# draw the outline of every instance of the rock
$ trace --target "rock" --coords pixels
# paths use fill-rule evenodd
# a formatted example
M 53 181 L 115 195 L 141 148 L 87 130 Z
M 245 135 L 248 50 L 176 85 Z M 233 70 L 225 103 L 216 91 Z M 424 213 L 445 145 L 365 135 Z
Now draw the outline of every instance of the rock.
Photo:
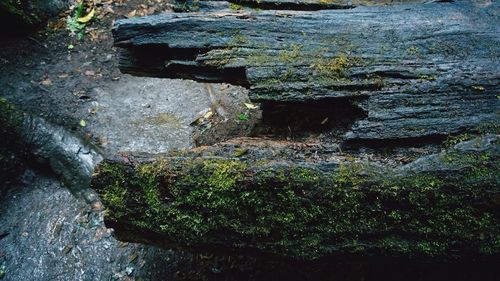
M 103 238 L 97 241 L 93 239 L 96 229 L 83 226 L 77 218 L 82 212 L 90 212 L 90 207 L 83 199 L 75 197 L 62 185 L 58 179 L 47 177 L 47 173 L 31 171 L 32 175 L 15 184 L 10 185 L 10 189 L 2 195 L 2 202 L 0 206 L 0 232 L 7 229 L 11 234 L 0 240 L 0 275 L 5 274 L 3 281 L 34 280 L 110 280 L 114 272 L 118 272 L 130 266 L 135 267 L 130 279 L 141 280 L 172 280 L 170 271 L 175 270 L 175 265 L 170 260 L 174 255 L 171 251 L 163 250 L 153 247 L 134 244 L 130 243 L 123 248 L 120 242 L 111 237 Z M 130 264 L 128 257 L 134 253 L 138 253 L 138 259 L 147 261 L 147 265 L 142 268 L 136 268 L 135 264 Z M 56 238 L 53 233 L 53 225 L 58 222 L 65 223 Z M 105 228 L 102 220 L 98 228 Z M 26 236 L 21 236 L 23 232 L 30 233 Z M 102 217 L 102 212 L 98 212 L 98 216 Z
M 359 7 L 351 9 L 311 11 L 290 11 L 175 13 L 116 21 L 113 31 L 115 45 L 123 49 L 119 64 L 122 72 L 138 75 L 190 79 L 207 82 L 225 82 L 249 87 L 249 97 L 253 102 L 275 103 L 348 101 L 365 112 L 365 116 L 356 121 L 344 137 L 346 141 L 357 143 L 393 141 L 411 141 L 416 138 L 437 138 L 466 131 L 476 130 L 478 126 L 498 122 L 497 112 L 500 104 L 497 94 L 500 90 L 498 79 L 500 44 L 499 22 L 494 11 L 500 7 L 498 3 L 480 7 L 468 1 L 457 1 L 446 3 L 438 3 Z
M 189 154 L 158 156 L 153 161 L 146 158 L 136 158 L 129 161 L 107 160 L 99 165 L 92 181 L 92 187 L 97 190 L 107 209 L 105 220 L 107 227 L 115 228 L 115 236 L 121 240 L 145 243 L 211 253 L 283 257 L 295 260 L 322 260 L 336 258 L 419 258 L 427 260 L 495 259 L 500 253 L 499 172 L 499 136 L 489 135 L 398 167 L 371 162 L 332 156 L 329 161 L 290 161 L 279 156 L 264 157 L 253 152 L 263 152 L 269 144 L 256 149 L 249 147 L 247 158 L 241 159 L 231 156 L 234 152 L 223 145 L 213 147 L 204 153 L 196 150 Z M 472 145 L 474 150 L 465 150 Z
M 0 99 L 0 121 L 2 121 L 2 126 L 1 131 L 5 137 L 0 142 L 0 156 L 9 155 L 9 158 L 5 161 L 0 157 L 0 166 L 4 172 L 8 175 L 12 174 L 11 170 L 15 169 L 23 162 L 32 162 L 41 164 L 45 164 L 53 170 L 65 183 L 75 195 L 83 196 L 89 201 L 96 201 L 95 194 L 89 190 L 90 177 L 96 165 L 103 159 L 98 148 L 91 144 L 74 135 L 62 127 L 53 125 L 38 117 L 33 117 L 18 110 L 4 99 Z M 0 180 L 4 180 L 3 172 Z M 6 154 L 2 153 L 7 150 Z
M 24 145 L 18 141 L 17 127 L 21 125 L 23 118 L 16 112 L 15 108 L 4 99 L 0 99 L 0 124 L 3 124 L 0 128 L 0 135 L 2 136 L 0 139 L 0 183 L 4 183 L 17 177 L 18 174 L 23 171 L 24 164 L 28 154 Z

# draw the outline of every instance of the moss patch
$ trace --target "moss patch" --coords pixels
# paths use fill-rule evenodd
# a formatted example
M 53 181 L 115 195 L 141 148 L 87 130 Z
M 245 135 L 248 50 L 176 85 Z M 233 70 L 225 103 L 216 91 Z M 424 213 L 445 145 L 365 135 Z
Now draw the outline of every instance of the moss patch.
M 93 185 L 100 193 L 109 212 L 108 219 L 132 225 L 144 231 L 160 234 L 179 245 L 193 250 L 227 248 L 237 251 L 249 250 L 297 259 L 311 260 L 332 255 L 381 256 L 397 256 L 451 259 L 471 255 L 498 255 L 500 251 L 500 221 L 498 215 L 499 198 L 487 194 L 498 194 L 499 169 L 498 158 L 488 153 L 460 153 L 452 151 L 442 156 L 446 167 L 460 167 L 460 173 L 408 173 L 403 175 L 392 170 L 361 163 L 343 165 L 335 173 L 324 173 L 309 167 L 285 166 L 264 166 L 267 162 L 249 163 L 232 160 L 201 159 L 160 161 L 133 166 L 117 163 L 105 163 L 99 167 Z

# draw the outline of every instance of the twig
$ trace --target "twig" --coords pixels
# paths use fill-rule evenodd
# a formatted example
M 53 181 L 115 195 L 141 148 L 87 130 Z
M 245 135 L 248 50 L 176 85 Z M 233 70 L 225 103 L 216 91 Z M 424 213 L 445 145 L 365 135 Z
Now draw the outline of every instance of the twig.
M 217 114 L 223 118 L 223 122 L 225 122 L 228 120 L 226 111 L 225 111 L 223 107 L 218 103 L 216 95 L 213 93 L 212 86 L 209 84 L 205 84 L 207 91 L 209 95 L 211 104 L 213 108 L 217 113 Z

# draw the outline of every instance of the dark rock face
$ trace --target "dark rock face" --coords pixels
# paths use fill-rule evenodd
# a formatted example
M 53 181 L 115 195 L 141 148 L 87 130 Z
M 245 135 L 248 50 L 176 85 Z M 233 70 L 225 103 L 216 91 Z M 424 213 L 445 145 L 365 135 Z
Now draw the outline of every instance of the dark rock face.
M 5 99 L 0 99 L 0 135 L 2 136 L 0 139 L 0 183 L 4 183 L 14 178 L 23 170 L 24 162 L 27 157 L 27 153 L 26 148 L 23 143 L 18 141 L 18 127 L 21 126 L 23 119 L 18 113 L 13 106 L 8 103 Z
M 0 166 L 2 170 L 2 181 L 16 176 L 15 171 L 22 170 L 23 162 L 27 162 L 45 164 L 56 173 L 72 192 L 81 196 L 91 201 L 95 201 L 95 196 L 88 188 L 92 172 L 97 164 L 101 161 L 102 157 L 95 146 L 73 135 L 62 127 L 53 125 L 38 117 L 33 117 L 18 110 L 4 99 L 0 99 L 0 120 L 2 124 L 1 132 L 4 137 L 0 142 Z

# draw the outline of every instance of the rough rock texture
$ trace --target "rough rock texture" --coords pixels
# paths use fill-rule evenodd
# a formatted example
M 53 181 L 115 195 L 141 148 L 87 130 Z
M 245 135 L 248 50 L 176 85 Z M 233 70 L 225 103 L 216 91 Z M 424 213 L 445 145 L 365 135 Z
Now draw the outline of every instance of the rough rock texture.
M 103 159 L 97 148 L 92 144 L 85 141 L 73 135 L 64 128 L 47 123 L 44 119 L 37 117 L 33 117 L 18 110 L 4 99 L 0 99 L 0 121 L 2 121 L 2 129 L 5 133 L 5 137 L 0 146 L 1 151 L 6 151 L 2 155 L 1 162 L 2 170 L 6 169 L 6 175 L 16 175 L 8 169 L 14 169 L 21 166 L 22 161 L 34 163 L 45 164 L 57 174 L 74 193 L 84 197 L 91 201 L 96 200 L 95 195 L 88 189 L 91 175 L 96 165 Z
M 5 185 L 0 182 L 0 197 L 3 201 L 0 205 L 0 281 L 37 280 L 79 281 L 102 280 L 170 280 L 175 272 L 175 253 L 152 247 L 117 241 L 112 236 L 112 229 L 104 227 L 102 206 L 98 205 L 89 206 L 83 199 L 76 198 L 57 180 L 45 174 L 28 170 L 23 176 L 20 183 Z
M 115 228 L 117 237 L 128 240 L 203 251 L 267 255 L 307 260 L 347 256 L 368 257 L 419 257 L 429 259 L 492 258 L 500 255 L 499 179 L 499 136 L 489 135 L 456 146 L 444 152 L 417 160 L 410 164 L 393 168 L 373 163 L 347 161 L 291 162 L 274 158 L 239 159 L 228 150 L 226 157 L 214 156 L 165 157 L 152 161 L 107 161 L 99 166 L 94 176 L 92 187 L 98 191 L 108 211 L 107 225 Z
M 92 98 L 91 102 L 87 103 L 87 110 L 92 113 L 85 117 L 88 129 L 109 155 L 125 151 L 129 151 L 149 153 L 164 153 L 169 151 L 192 148 L 197 144 L 212 143 L 216 140 L 223 140 L 240 135 L 248 134 L 255 122 L 257 110 L 250 111 L 244 107 L 244 102 L 249 103 L 248 97 L 243 88 L 227 85 L 211 85 L 179 80 L 135 77 L 125 75 L 120 80 L 108 85 L 94 88 L 89 94 Z M 239 113 L 245 113 L 254 121 L 238 122 Z M 203 122 L 196 122 L 210 111 L 212 116 Z
M 317 10 L 312 1 L 256 1 L 256 7 L 283 9 L 288 11 L 217 11 L 216 4 L 199 13 L 179 13 L 116 21 L 113 31 L 115 45 L 123 49 L 119 68 L 126 73 L 167 78 L 181 78 L 209 82 L 224 82 L 248 87 L 251 101 L 262 103 L 264 121 L 272 115 L 271 127 L 302 110 L 296 118 L 306 120 L 300 130 L 308 130 L 333 121 L 334 126 L 347 128 L 339 139 L 330 126 L 323 130 L 331 141 L 309 133 L 307 139 L 317 140 L 316 145 L 261 139 L 237 141 L 166 155 L 131 154 L 105 160 L 97 169 L 92 182 L 109 211 L 106 220 L 120 239 L 204 252 L 225 254 L 232 253 L 312 261 L 348 258 L 420 258 L 424 260 L 494 260 L 500 255 L 498 135 L 488 133 L 498 130 L 499 53 L 498 2 L 436 1 L 432 3 L 365 7 L 363 1 L 353 3 L 330 1 L 322 4 L 337 8 L 311 12 L 286 10 Z M 375 157 L 363 162 L 355 150 L 342 151 L 344 144 L 356 143 L 364 150 L 373 143 L 387 147 L 415 146 L 466 131 L 484 135 L 469 142 L 470 134 L 456 138 L 441 152 L 419 158 L 406 165 L 393 153 L 385 159 Z M 291 131 L 298 129 L 285 121 L 283 127 Z M 310 114 L 324 111 L 337 114 L 315 116 Z M 251 7 L 253 1 L 239 1 Z
M 366 117 L 357 121 L 344 138 L 354 141 L 391 139 L 408 139 L 420 137 L 442 136 L 497 121 L 499 82 L 500 24 L 497 13 L 500 4 L 493 2 L 485 6 L 463 1 L 449 3 L 412 4 L 377 7 L 360 7 L 345 10 L 325 10 L 316 12 L 268 11 L 245 13 L 216 13 L 168 14 L 136 19 L 118 20 L 114 27 L 115 44 L 124 49 L 120 67 L 123 72 L 141 75 L 184 78 L 212 82 L 226 82 L 250 87 L 250 100 L 262 102 L 283 102 L 342 99 L 348 99 L 366 112 Z
M 0 139 L 0 183 L 6 182 L 17 177 L 18 173 L 23 170 L 23 164 L 28 155 L 23 143 L 18 141 L 17 127 L 21 125 L 24 118 L 18 114 L 15 108 L 4 99 L 0 99 L 0 135 L 2 136 Z

